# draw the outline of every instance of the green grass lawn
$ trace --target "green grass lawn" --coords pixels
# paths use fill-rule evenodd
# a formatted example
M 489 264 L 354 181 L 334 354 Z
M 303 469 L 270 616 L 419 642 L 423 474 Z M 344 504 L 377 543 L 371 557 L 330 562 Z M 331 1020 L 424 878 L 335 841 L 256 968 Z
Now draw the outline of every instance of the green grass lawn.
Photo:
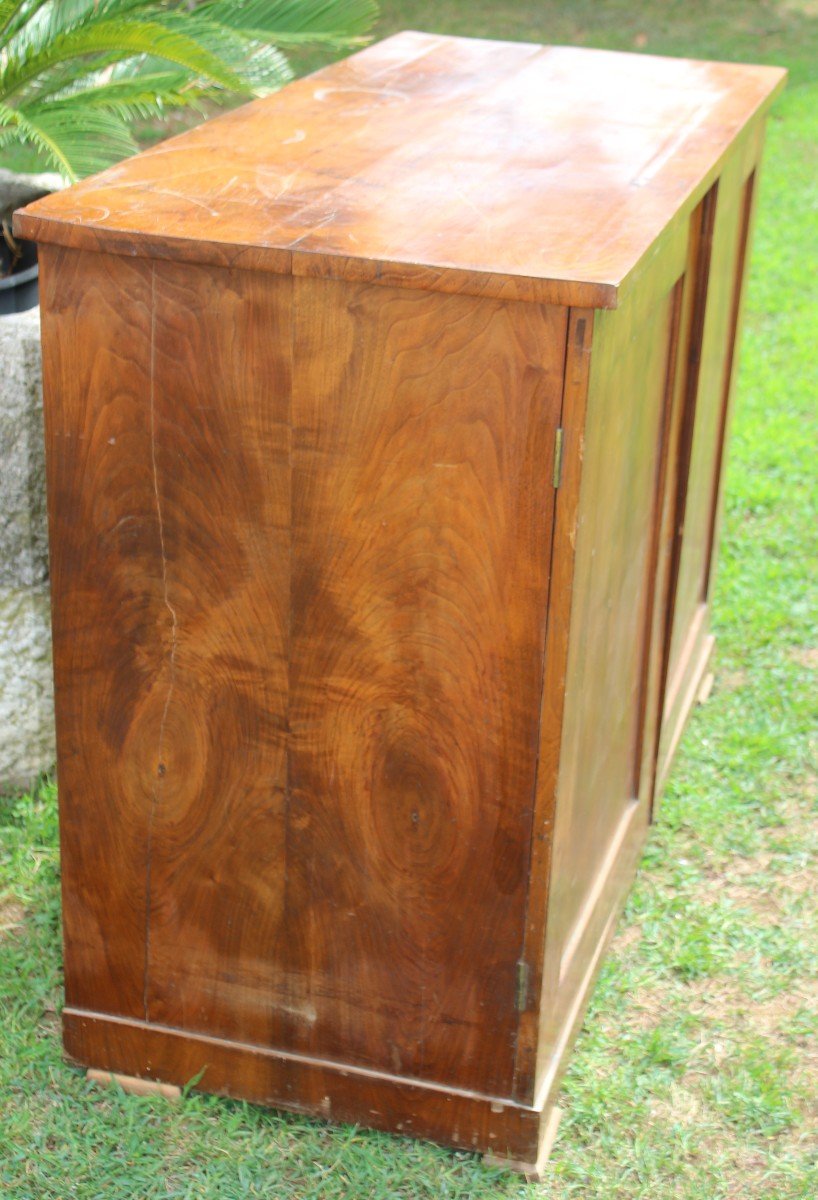
M 486 1168 L 472 1155 L 191 1094 L 179 1106 L 96 1089 L 61 1061 L 57 1015 L 61 996 L 57 841 L 54 786 L 0 804 L 0 1194 L 10 1200 L 175 1197 L 418 1198 L 565 1197 L 682 1200 L 814 1200 L 818 1195 L 818 761 L 818 590 L 818 416 L 818 1 L 566 3 L 407 0 L 385 4 L 381 32 L 405 27 L 782 63 L 792 70 L 792 82 L 771 119 L 745 327 L 715 617 L 718 646 L 714 694 L 692 720 L 637 882 L 573 1056 L 561 1099 L 565 1114 L 546 1183 L 537 1186 Z

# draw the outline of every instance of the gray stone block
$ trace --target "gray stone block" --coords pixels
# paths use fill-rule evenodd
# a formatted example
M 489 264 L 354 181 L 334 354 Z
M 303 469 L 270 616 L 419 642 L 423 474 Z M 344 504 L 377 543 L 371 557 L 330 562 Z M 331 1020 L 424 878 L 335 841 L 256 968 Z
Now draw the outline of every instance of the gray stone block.
M 0 586 L 0 790 L 5 792 L 30 786 L 39 774 L 52 768 L 55 759 L 54 714 L 50 630 L 50 603 L 47 585 L 14 589 Z
M 2 483 L 0 505 L 0 587 L 42 584 L 48 577 L 48 571 L 40 336 L 39 331 L 39 312 L 36 308 L 27 312 L 0 317 L 0 479 Z
M 50 642 L 47 537 L 39 321 L 37 308 L 27 312 L 0 317 L 0 788 L 27 786 L 38 773 L 52 767 L 54 760 L 53 697 Z

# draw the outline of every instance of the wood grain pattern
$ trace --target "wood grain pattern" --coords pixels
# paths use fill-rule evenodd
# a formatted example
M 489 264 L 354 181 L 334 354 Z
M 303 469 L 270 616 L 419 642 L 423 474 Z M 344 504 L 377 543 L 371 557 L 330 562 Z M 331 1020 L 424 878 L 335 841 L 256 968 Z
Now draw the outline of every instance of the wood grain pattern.
M 90 646 L 57 626 L 58 686 L 65 701 L 62 737 L 90 747 L 103 731 L 114 752 L 110 763 L 82 764 L 81 801 L 61 774 L 69 831 L 84 847 L 101 815 L 119 857 L 95 864 L 96 936 L 71 1003 L 99 1006 L 101 959 L 120 936 L 130 955 L 105 988 L 120 998 L 109 1011 L 422 1078 L 441 1079 L 494 1094 L 510 1090 L 516 1022 L 514 998 L 525 898 L 550 559 L 552 491 L 540 489 L 541 464 L 553 453 L 567 328 L 564 309 L 309 281 L 280 280 L 271 291 L 261 275 L 60 252 L 60 312 L 72 314 L 82 289 L 79 319 L 48 312 L 49 384 L 68 422 L 84 403 L 78 438 L 92 442 L 93 462 L 51 453 L 62 474 L 53 487 L 56 611 L 84 622 Z M 120 339 L 117 325 L 96 306 L 104 287 L 142 319 L 117 351 L 117 370 L 133 380 L 129 407 L 115 419 L 109 394 L 119 386 L 96 338 Z M 113 893 L 126 884 L 130 907 L 112 939 L 100 936 Z M 90 932 L 70 881 L 66 907 L 85 937 Z M 75 578 L 86 588 L 81 614 L 73 613 Z M 85 348 L 79 364 L 59 357 L 68 345 Z M 452 921 L 454 907 L 466 904 L 473 920 Z M 106 798 L 121 787 L 121 810 Z
M 48 406 L 49 479 L 60 786 L 64 867 L 68 1002 L 246 1037 L 269 1037 L 270 932 L 278 930 L 282 900 L 279 865 L 284 841 L 288 604 L 289 281 L 58 250 L 44 254 L 43 319 L 45 389 L 60 402 Z
M 146 876 L 146 822 L 157 766 L 158 725 L 168 685 L 162 680 L 168 655 L 167 622 L 157 627 L 155 613 L 163 609 L 160 546 L 153 483 L 148 399 L 150 388 L 151 263 L 42 248 L 40 267 L 54 661 L 59 785 L 66 999 L 70 1004 L 99 1006 L 116 1015 L 143 1016 Z M 154 685 L 154 745 L 137 795 L 119 768 L 130 697 L 137 691 L 149 695 Z M 132 567 L 138 591 L 132 594 L 128 576 L 111 576 L 108 566 L 109 546 Z M 127 311 L 117 302 L 124 293 L 129 297 Z
M 298 1039 L 298 1046 L 331 1058 L 339 1054 L 418 1078 L 447 1079 L 492 1093 L 509 1089 L 515 1027 L 514 1005 L 536 761 L 537 706 L 541 688 L 552 502 L 541 481 L 542 465 L 552 453 L 559 409 L 566 326 L 564 310 L 299 279 L 296 288 L 293 430 L 293 597 L 290 785 L 292 862 L 320 864 L 321 905 L 314 909 L 299 968 L 313 983 L 319 1020 Z M 290 873 L 290 901 L 299 909 L 316 886 L 298 870 Z
M 773 67 L 698 62 L 580 49 L 482 41 L 406 32 L 292 84 L 276 96 L 251 104 L 171 140 L 72 189 L 37 202 L 17 217 L 18 234 L 73 246 L 269 270 L 568 305 L 614 307 L 649 259 L 649 248 L 679 211 L 690 211 L 709 185 L 736 134 L 782 87 L 785 73 Z
M 154 275 L 152 362 L 153 452 L 158 516 L 162 521 L 166 612 L 156 616 L 170 625 L 171 643 L 163 705 L 158 779 L 152 797 L 148 833 L 151 862 L 145 990 L 145 1018 L 242 1038 L 274 1040 L 281 1036 L 281 1018 L 270 999 L 279 980 L 273 947 L 284 936 L 282 863 L 286 844 L 287 726 L 290 577 L 289 496 L 291 284 L 287 279 L 262 280 L 258 275 L 156 263 Z M 137 765 L 151 748 L 144 717 L 137 711 L 123 745 L 124 761 Z
M 66 1008 L 63 1020 L 67 1052 L 76 1062 L 96 1061 L 112 1072 L 122 1063 L 142 1063 L 142 1077 L 173 1081 L 182 1087 L 204 1071 L 199 1085 L 210 1092 L 311 1114 L 330 1120 L 360 1123 L 408 1136 L 440 1139 L 466 1150 L 492 1150 L 500 1157 L 534 1165 L 549 1123 L 531 1106 L 518 1105 L 506 1099 L 391 1076 L 278 1050 L 200 1034 L 191 1034 L 161 1025 Z
M 200 1072 L 205 1089 L 489 1152 L 520 1170 L 534 1170 L 553 1136 L 556 1089 L 713 643 L 707 624 L 742 293 L 765 108 L 782 79 L 778 71 L 404 34 L 24 212 L 18 228 L 41 235 L 43 334 L 66 969 L 65 1046 L 78 1063 L 181 1087 Z

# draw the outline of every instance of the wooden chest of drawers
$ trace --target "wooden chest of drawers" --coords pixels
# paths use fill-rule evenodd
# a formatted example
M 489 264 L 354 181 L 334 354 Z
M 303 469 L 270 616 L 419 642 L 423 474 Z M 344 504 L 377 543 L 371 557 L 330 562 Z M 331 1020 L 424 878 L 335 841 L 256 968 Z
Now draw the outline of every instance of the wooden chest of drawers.
M 708 614 L 735 349 L 765 113 L 784 76 L 775 69 L 402 34 L 18 213 L 16 231 L 40 243 L 66 957 L 65 1048 L 80 1063 L 181 1084 L 200 1074 L 203 1089 L 477 1149 L 530 1169 L 545 1151 L 559 1075 L 711 649 Z

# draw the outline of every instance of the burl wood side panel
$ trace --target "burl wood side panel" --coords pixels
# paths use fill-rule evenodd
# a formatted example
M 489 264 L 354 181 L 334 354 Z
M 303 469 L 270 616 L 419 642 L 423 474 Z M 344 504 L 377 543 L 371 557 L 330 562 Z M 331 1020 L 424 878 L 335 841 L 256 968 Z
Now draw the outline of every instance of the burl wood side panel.
M 517 963 L 523 939 L 549 575 L 554 434 L 559 414 L 567 313 L 545 307 L 50 250 L 44 256 L 44 317 L 68 1004 L 161 1026 L 504 1096 L 512 1091 Z M 149 1061 L 118 1063 L 133 1074 L 151 1073 Z
M 343 1057 L 412 1077 L 446 1080 L 494 1094 L 510 1095 L 516 1022 L 516 961 L 521 956 L 546 616 L 553 492 L 547 481 L 559 411 L 566 328 L 565 310 L 313 280 L 296 280 L 293 412 L 293 562 L 288 919 L 303 931 L 292 947 L 291 974 L 305 983 L 319 1019 L 298 1029 L 295 1046 L 329 1057 Z
M 270 1036 L 269 962 L 282 917 L 285 831 L 289 496 L 287 488 L 290 280 L 47 249 L 43 261 L 43 328 L 66 959 L 67 1003 L 258 1039 Z

